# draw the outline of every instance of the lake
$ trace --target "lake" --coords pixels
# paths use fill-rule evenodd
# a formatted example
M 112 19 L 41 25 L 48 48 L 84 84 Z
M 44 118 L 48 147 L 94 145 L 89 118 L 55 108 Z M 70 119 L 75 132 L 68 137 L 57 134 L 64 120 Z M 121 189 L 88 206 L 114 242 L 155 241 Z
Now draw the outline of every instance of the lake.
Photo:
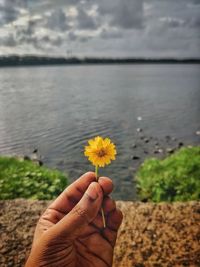
M 11 68 L 0 68 L 0 154 L 29 154 L 34 148 L 38 148 L 45 165 L 57 168 L 68 173 L 72 181 L 87 170 L 94 170 L 84 156 L 83 151 L 88 139 L 97 135 L 105 137 L 110 137 L 117 146 L 118 154 L 116 161 L 108 167 L 100 170 L 101 174 L 111 177 L 115 183 L 114 197 L 118 199 L 131 200 L 136 199 L 135 184 L 133 177 L 135 172 L 141 162 L 155 153 L 155 146 L 165 147 L 170 146 L 177 146 L 180 141 L 186 144 L 199 144 L 200 138 L 195 133 L 200 127 L 200 65 L 178 65 L 104 65 L 72 66 L 29 67 Z M 133 160 L 133 156 L 139 159 Z

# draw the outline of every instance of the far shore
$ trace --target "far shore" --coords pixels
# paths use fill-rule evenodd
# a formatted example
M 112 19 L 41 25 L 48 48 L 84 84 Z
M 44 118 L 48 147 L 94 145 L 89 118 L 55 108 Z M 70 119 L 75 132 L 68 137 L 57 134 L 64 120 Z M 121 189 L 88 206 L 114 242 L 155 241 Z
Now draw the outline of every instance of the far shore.
M 42 66 L 49 65 L 82 65 L 99 64 L 97 65 L 104 64 L 200 64 L 200 58 L 114 58 L 86 57 L 80 58 L 82 57 L 56 57 L 50 56 L 28 55 L 22 55 L 24 56 L 16 55 L 10 55 L 6 56 L 0 56 L 0 67 L 19 66 L 35 66 L 44 65 Z

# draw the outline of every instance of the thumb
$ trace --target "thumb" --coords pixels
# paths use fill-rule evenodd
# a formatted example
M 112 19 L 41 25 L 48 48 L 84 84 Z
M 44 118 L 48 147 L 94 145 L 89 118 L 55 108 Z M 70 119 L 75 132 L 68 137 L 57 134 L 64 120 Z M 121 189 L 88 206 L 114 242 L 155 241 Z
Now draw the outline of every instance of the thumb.
M 97 182 L 92 182 L 89 186 L 81 199 L 73 209 L 60 221 L 55 226 L 59 232 L 60 233 L 62 233 L 62 235 L 73 236 L 76 230 L 83 227 L 88 225 L 91 221 L 92 222 L 97 215 L 100 208 L 102 204 L 103 194 L 101 187 Z

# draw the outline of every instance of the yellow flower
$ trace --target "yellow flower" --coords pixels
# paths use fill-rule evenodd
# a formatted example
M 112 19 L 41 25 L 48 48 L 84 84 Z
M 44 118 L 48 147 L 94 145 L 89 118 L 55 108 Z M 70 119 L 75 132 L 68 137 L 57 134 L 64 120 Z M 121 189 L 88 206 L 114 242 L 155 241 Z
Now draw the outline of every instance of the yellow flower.
M 88 156 L 88 160 L 91 161 L 94 166 L 99 167 L 103 167 L 111 163 L 111 160 L 115 160 L 115 155 L 117 154 L 115 146 L 111 141 L 109 138 L 107 138 L 103 139 L 102 137 L 98 136 L 88 141 L 89 145 L 85 147 L 85 151 L 84 154 L 87 158 Z

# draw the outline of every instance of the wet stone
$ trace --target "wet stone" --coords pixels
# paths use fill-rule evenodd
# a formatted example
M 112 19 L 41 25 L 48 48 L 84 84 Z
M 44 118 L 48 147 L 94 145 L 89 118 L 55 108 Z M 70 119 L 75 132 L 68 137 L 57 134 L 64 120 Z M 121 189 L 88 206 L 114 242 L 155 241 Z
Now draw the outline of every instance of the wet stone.
M 179 148 L 185 145 L 184 144 L 183 142 L 179 142 L 178 145 Z
M 167 153 L 172 154 L 175 152 L 175 149 L 171 148 L 167 148 L 166 151 Z
M 135 160 L 139 160 L 141 158 L 138 156 L 133 156 L 132 159 Z

